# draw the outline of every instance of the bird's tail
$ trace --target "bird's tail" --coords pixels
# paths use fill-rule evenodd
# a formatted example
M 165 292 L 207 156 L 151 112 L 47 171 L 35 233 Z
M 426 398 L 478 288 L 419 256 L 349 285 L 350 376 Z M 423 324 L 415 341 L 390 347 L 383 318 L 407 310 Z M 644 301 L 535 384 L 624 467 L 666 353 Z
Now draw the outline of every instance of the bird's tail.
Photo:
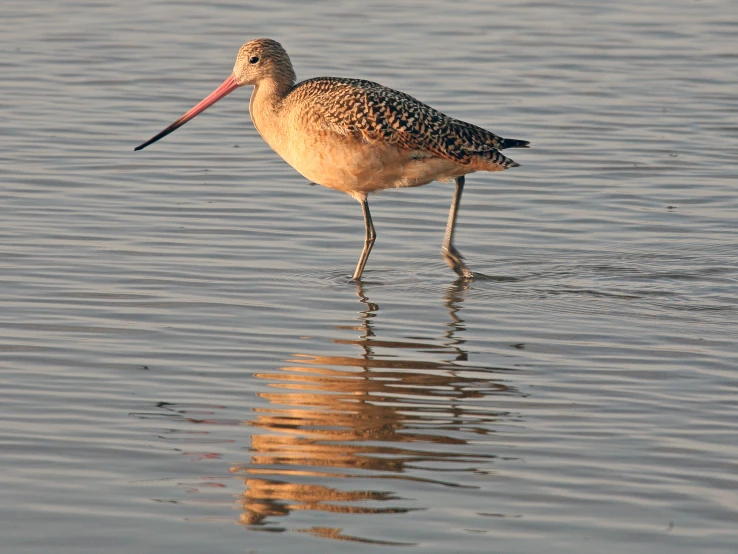
M 530 143 L 525 140 L 514 139 L 500 138 L 500 144 L 499 149 L 515 148 L 528 148 Z
M 486 171 L 500 171 L 515 167 L 519 167 L 520 164 L 507 157 L 497 150 L 492 150 L 485 152 L 476 154 L 472 159 L 472 163 L 475 171 L 483 170 Z

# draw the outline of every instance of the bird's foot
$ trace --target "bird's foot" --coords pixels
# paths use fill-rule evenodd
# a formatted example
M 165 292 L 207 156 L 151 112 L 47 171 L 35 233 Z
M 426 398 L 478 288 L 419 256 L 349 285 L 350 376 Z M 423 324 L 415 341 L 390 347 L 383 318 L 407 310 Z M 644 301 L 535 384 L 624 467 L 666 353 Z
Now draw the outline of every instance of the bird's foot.
M 446 262 L 459 277 L 466 279 L 470 279 L 474 277 L 474 273 L 469 269 L 463 261 L 463 257 L 459 251 L 452 245 L 447 246 L 449 247 L 443 246 L 441 253 Z

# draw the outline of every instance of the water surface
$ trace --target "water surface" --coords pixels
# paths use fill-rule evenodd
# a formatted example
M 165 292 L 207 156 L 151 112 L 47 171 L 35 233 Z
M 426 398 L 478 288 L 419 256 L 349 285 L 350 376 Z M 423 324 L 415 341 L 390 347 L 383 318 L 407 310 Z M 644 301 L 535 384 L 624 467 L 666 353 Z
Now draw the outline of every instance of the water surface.
M 3 38 L 0 242 L 0 547 L 14 554 L 44 552 L 413 552 L 734 552 L 738 542 L 737 291 L 737 13 L 732 2 L 454 2 L 273 2 L 266 4 L 179 2 L 78 3 L 65 0 L 53 3 L 5 2 L 0 23 Z M 327 75 L 368 78 L 405 91 L 448 113 L 513 138 L 530 140 L 534 149 L 511 153 L 522 168 L 467 178 L 456 243 L 481 279 L 459 283 L 438 255 L 452 190 L 446 183 L 384 193 L 371 199 L 378 239 L 360 287 L 348 282 L 364 239 L 360 208 L 350 197 L 307 183 L 264 145 L 247 116 L 248 90 L 239 91 L 161 142 L 137 154 L 131 149 L 168 124 L 223 81 L 242 42 L 263 35 L 280 40 L 290 53 L 300 78 Z

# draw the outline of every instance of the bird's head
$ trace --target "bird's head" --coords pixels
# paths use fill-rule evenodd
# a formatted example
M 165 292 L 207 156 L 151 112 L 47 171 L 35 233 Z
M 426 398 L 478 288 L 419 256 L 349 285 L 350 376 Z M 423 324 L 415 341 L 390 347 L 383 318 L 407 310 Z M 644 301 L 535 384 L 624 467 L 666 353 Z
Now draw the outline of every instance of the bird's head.
M 272 79 L 281 84 L 293 85 L 296 78 L 289 56 L 280 43 L 271 39 L 262 38 L 250 41 L 242 46 L 237 56 L 233 71 L 233 78 L 239 86 L 250 85 L 255 85 L 267 79 Z
M 239 51 L 232 74 L 214 91 L 189 111 L 162 131 L 147 141 L 134 148 L 134 150 L 140 150 L 157 141 L 180 127 L 213 104 L 238 88 L 247 85 L 256 85 L 270 80 L 277 91 L 285 91 L 294 85 L 296 78 L 290 59 L 283 47 L 277 41 L 262 38 L 251 41 L 243 45 Z

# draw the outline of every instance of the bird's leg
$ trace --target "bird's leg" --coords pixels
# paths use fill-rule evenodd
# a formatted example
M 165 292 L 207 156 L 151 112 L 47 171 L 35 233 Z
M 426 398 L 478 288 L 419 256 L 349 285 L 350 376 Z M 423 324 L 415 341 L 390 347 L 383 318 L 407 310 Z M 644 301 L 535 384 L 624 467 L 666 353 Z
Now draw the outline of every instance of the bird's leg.
M 467 267 L 463 261 L 463 257 L 459 251 L 453 246 L 453 239 L 456 221 L 456 218 L 465 181 L 465 177 L 461 176 L 455 179 L 456 185 L 454 197 L 451 206 L 441 253 L 447 263 L 452 269 L 456 273 L 463 278 L 472 278 L 474 275 Z
M 365 223 L 366 231 L 364 246 L 355 271 L 352 278 L 353 281 L 359 281 L 376 238 L 376 234 L 369 209 L 366 196 L 359 200 L 361 205 Z

